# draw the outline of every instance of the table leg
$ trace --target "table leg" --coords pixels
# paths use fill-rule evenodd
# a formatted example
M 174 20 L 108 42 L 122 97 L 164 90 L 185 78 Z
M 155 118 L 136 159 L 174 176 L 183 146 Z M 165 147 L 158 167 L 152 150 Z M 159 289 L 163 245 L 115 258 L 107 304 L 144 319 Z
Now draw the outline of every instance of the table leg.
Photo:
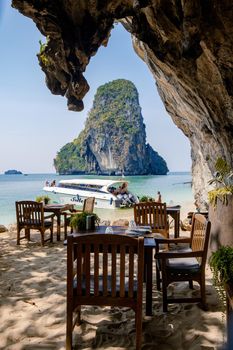
M 179 237 L 180 225 L 180 212 L 177 212 L 175 215 L 175 217 L 174 222 L 175 220 L 174 229 L 175 230 L 174 233 L 175 238 L 178 238 Z
M 174 221 L 174 237 L 177 238 L 179 237 L 180 225 L 180 211 L 176 211 L 178 212 L 169 212 L 168 216 L 169 215 L 170 215 Z
M 57 216 L 57 241 L 60 241 L 60 236 L 61 222 L 61 215 L 59 214 L 55 215 Z
M 152 316 L 152 255 L 153 249 L 149 248 L 146 248 L 145 250 L 146 262 L 146 315 L 148 316 Z
M 30 240 L 30 229 L 26 228 L 25 229 L 25 237 L 26 237 L 29 242 Z

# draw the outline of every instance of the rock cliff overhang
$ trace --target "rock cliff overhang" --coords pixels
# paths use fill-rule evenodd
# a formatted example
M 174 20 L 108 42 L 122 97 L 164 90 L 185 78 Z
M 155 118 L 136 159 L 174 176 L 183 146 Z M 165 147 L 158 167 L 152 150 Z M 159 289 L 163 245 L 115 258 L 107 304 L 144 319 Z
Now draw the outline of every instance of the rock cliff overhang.
M 46 83 L 53 94 L 66 95 L 69 109 L 78 111 L 83 109 L 83 99 L 89 88 L 88 84 L 83 75 L 91 56 L 95 55 L 99 47 L 107 44 L 114 21 L 120 20 L 127 30 L 131 33 L 135 50 L 149 67 L 156 81 L 158 90 L 168 112 L 175 123 L 190 140 L 192 152 L 192 159 L 193 185 L 197 200 L 201 203 L 206 201 L 207 182 L 214 170 L 215 159 L 219 156 L 225 158 L 233 166 L 233 38 L 233 9 L 232 0 L 210 0 L 202 1 L 190 0 L 186 1 L 176 0 L 117 0 L 100 1 L 70 0 L 49 1 L 43 0 L 13 0 L 12 5 L 25 15 L 33 19 L 42 34 L 48 38 L 48 44 L 42 47 L 41 53 L 38 57 L 42 69 L 46 75 Z

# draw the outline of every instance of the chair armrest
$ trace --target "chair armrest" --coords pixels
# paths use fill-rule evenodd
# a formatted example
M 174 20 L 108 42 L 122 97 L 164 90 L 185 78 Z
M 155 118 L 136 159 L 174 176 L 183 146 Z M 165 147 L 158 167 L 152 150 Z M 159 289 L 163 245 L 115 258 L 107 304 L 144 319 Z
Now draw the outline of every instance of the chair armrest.
M 183 243 L 189 243 L 191 242 L 191 238 L 187 237 L 181 238 L 183 237 L 178 237 L 180 238 L 173 238 L 175 239 L 167 238 L 155 238 L 155 241 L 156 245 L 163 244 L 167 244 L 176 243 L 174 244 Z
M 203 251 L 181 252 L 183 251 L 177 252 L 170 252 L 166 251 L 164 252 L 160 252 L 156 254 L 156 258 L 162 259 L 163 260 L 172 258 L 183 258 L 198 257 L 202 257 L 203 255 Z
M 77 213 L 81 213 L 84 211 L 76 211 L 78 212 L 64 213 L 66 218 L 68 216 L 71 217 L 77 214 Z
M 66 218 L 67 214 L 69 216 L 79 213 L 82 213 L 83 211 L 84 210 L 80 210 L 72 209 L 74 210 L 65 211 L 60 214 L 64 215 Z
M 73 214 L 77 213 L 82 212 L 84 211 L 81 209 L 76 209 L 72 208 L 74 209 L 69 209 L 70 211 L 70 213 L 75 213 Z
M 188 243 L 190 244 L 191 242 L 191 238 L 187 238 L 189 237 L 185 238 L 173 238 L 175 239 L 167 238 L 155 238 L 156 252 L 156 256 L 160 249 L 160 245 L 164 245 L 165 248 L 166 246 L 166 251 L 169 251 L 169 244 L 173 244 Z

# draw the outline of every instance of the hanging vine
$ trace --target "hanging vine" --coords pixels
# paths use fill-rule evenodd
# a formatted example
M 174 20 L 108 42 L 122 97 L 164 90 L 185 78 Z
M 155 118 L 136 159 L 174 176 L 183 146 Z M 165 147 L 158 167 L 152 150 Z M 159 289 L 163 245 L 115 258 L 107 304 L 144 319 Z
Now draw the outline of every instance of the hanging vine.
M 41 61 L 43 65 L 47 67 L 47 66 L 51 65 L 51 60 L 48 56 L 46 52 L 47 46 L 48 48 L 49 36 L 46 37 L 46 42 L 44 43 L 43 44 L 41 40 L 39 40 L 40 47 L 40 51 L 37 56 L 38 56 L 39 60 Z
M 214 189 L 208 192 L 208 197 L 209 203 L 215 207 L 216 207 L 218 199 L 223 202 L 223 204 L 227 205 L 228 204 L 227 197 L 229 194 L 233 194 L 233 171 L 229 164 L 223 159 L 222 158 L 218 158 L 216 162 L 215 167 L 216 171 L 214 175 L 214 178 L 212 179 L 208 182 L 210 185 L 214 184 L 217 188 Z

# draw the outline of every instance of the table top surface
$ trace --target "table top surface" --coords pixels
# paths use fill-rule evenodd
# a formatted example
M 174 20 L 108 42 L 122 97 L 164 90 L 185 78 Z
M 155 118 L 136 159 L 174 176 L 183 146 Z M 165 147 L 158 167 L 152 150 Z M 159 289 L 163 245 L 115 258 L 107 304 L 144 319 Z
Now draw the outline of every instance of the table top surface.
M 95 228 L 95 230 L 75 233 L 71 234 L 75 237 L 75 236 L 93 234 L 104 234 L 106 229 L 109 226 L 105 226 L 101 225 Z M 151 237 L 151 234 L 145 234 L 143 235 L 144 239 L 144 247 L 153 248 L 155 248 L 156 247 L 154 237 Z M 129 230 L 129 227 L 123 226 L 111 226 L 113 230 L 113 233 L 111 234 L 120 234 L 127 235 L 126 231 Z
M 44 206 L 44 210 L 46 211 L 61 210 L 65 210 L 72 209 L 73 207 L 73 205 L 71 204 L 48 204 Z
M 166 211 L 169 212 L 180 212 L 181 207 L 179 206 L 176 207 L 176 206 L 172 207 L 166 207 Z

